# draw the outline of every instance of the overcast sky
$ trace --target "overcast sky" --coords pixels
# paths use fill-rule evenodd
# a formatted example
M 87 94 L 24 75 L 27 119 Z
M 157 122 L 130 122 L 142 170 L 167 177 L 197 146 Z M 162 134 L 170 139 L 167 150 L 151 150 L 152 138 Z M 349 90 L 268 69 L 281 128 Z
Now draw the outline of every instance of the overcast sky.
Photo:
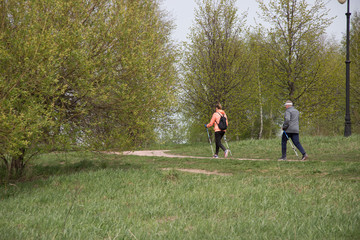
M 197 6 L 194 0 L 162 0 L 162 8 L 168 11 L 174 20 L 175 20 L 176 28 L 173 32 L 173 38 L 178 41 L 186 41 L 187 34 L 189 33 L 189 28 L 192 26 L 194 18 L 194 10 Z M 345 14 L 347 10 L 347 3 L 341 4 L 336 0 L 325 0 L 326 6 L 330 11 L 329 13 L 329 17 L 337 16 L 337 17 L 330 26 L 327 30 L 329 37 L 334 36 L 338 40 L 340 40 L 342 35 L 346 34 L 346 18 Z M 238 9 L 238 14 L 243 12 L 248 11 L 247 24 L 249 26 L 255 25 L 255 21 L 259 21 L 257 14 L 259 11 L 258 7 L 258 3 L 254 0 L 237 0 L 236 5 Z M 352 13 L 355 11 L 360 12 L 360 0 L 350 0 L 350 12 Z M 309 4 L 312 5 L 315 0 L 308 0 Z M 264 2 L 268 2 L 267 0 Z

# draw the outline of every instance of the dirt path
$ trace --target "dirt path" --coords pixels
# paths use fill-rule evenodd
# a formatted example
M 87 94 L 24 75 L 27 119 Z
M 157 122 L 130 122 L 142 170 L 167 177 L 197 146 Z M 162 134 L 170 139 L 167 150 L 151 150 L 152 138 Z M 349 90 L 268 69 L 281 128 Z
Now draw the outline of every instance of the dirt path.
M 128 151 L 122 152 L 123 155 L 127 155 L 146 156 L 164 157 L 177 158 L 187 158 L 204 159 L 208 159 L 213 157 L 208 157 L 190 156 L 173 154 L 167 153 L 171 150 L 145 150 L 143 151 Z M 268 159 L 258 159 L 238 158 L 233 158 L 229 157 L 229 158 L 237 160 L 242 160 L 261 161 L 270 160 Z M 122 154 L 120 153 L 114 153 L 117 154 Z
M 171 150 L 143 150 L 139 151 L 134 151 L 114 152 L 106 152 L 110 154 L 127 155 L 146 156 L 162 157 L 179 158 L 184 158 L 203 159 L 207 159 L 211 158 L 212 160 L 212 157 L 202 157 L 196 156 L 180 155 L 168 153 Z M 238 158 L 228 157 L 227 159 L 237 160 L 248 161 L 268 161 L 273 159 L 262 159 L 242 158 Z M 292 162 L 303 161 L 301 160 L 289 159 L 283 162 L 287 162 L 290 161 Z M 224 159 L 226 158 L 219 157 L 219 159 Z
M 109 154 L 127 155 L 146 156 L 162 157 L 179 158 L 192 158 L 203 159 L 207 159 L 210 157 L 198 157 L 192 156 L 178 155 L 167 153 L 171 150 L 145 150 L 141 151 L 135 151 L 115 152 L 106 152 Z M 200 174 L 213 175 L 226 176 L 230 176 L 233 174 L 229 173 L 221 173 L 217 171 L 216 170 L 212 172 L 210 171 L 199 169 L 194 169 L 174 168 L 162 168 L 160 169 L 166 171 L 171 170 L 175 170 L 185 172 Z
M 203 159 L 208 159 L 213 157 L 201 157 L 193 156 L 179 155 L 167 153 L 171 150 L 144 150 L 142 151 L 136 151 L 114 152 L 106 152 L 109 154 L 127 155 L 144 156 L 164 157 L 177 158 L 184 158 Z M 213 172 L 200 169 L 193 169 L 173 168 L 163 168 L 160 170 L 174 170 L 192 173 L 211 175 L 229 176 L 233 175 L 230 173 L 221 173 L 217 171 L 213 171 Z M 271 159 L 260 159 L 238 158 L 231 158 L 231 157 L 228 159 L 251 161 L 267 161 Z M 298 161 L 296 160 L 287 160 L 290 161 Z

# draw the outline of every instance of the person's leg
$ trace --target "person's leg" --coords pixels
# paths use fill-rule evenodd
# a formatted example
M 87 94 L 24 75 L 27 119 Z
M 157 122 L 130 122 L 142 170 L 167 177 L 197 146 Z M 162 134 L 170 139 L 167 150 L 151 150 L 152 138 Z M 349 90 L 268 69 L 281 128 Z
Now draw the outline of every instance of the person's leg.
M 215 137 L 216 149 L 215 154 L 218 155 L 220 146 L 219 145 L 219 144 L 221 140 L 221 134 L 220 136 L 219 132 L 215 132 Z
M 225 131 L 221 131 L 220 133 L 219 131 L 221 138 L 220 139 L 219 146 L 225 153 L 226 148 L 222 145 L 221 140 L 225 134 Z
M 289 137 L 291 138 L 294 144 L 302 154 L 304 156 L 306 153 L 299 140 L 299 134 L 297 133 L 291 133 Z
M 284 132 L 282 135 L 282 154 L 281 159 L 286 159 L 287 145 L 287 140 L 288 140 Z
M 215 136 L 216 148 L 216 155 L 218 155 L 220 147 L 224 152 L 227 149 L 222 145 L 221 140 L 224 135 L 225 132 L 221 131 L 217 131 L 219 132 L 215 132 Z

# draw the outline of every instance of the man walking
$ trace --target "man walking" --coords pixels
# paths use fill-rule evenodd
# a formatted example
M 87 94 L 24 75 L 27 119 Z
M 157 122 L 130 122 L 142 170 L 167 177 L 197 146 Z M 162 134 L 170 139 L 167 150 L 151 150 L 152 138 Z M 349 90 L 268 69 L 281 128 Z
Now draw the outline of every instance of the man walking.
M 289 99 L 285 104 L 286 109 L 284 117 L 284 122 L 282 128 L 283 132 L 282 137 L 282 157 L 278 160 L 286 160 L 286 152 L 288 136 L 292 140 L 294 144 L 299 150 L 302 154 L 302 159 L 300 160 L 305 160 L 309 157 L 306 153 L 299 140 L 299 111 L 293 107 L 293 104 Z

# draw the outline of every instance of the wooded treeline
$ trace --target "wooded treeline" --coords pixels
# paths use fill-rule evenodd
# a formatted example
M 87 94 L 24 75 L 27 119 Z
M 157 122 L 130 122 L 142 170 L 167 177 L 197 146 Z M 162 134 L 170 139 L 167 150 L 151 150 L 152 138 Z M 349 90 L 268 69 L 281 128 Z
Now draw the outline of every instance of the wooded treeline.
M 304 0 L 285 0 L 257 1 L 261 10 L 260 16 L 268 25 L 267 29 L 262 25 L 246 28 L 246 13 L 236 9 L 234 0 L 200 0 L 198 4 L 195 20 L 188 42 L 185 46 L 185 56 L 182 70 L 183 82 L 182 102 L 186 105 L 185 115 L 192 117 L 193 125 L 188 132 L 191 140 L 205 139 L 203 125 L 208 122 L 215 109 L 215 103 L 220 101 L 229 118 L 230 125 L 227 133 L 231 139 L 275 137 L 279 134 L 284 112 L 283 104 L 287 100 L 292 100 L 301 114 L 301 134 L 343 135 L 345 112 L 345 46 L 326 35 L 326 29 L 334 19 L 330 18 L 324 1 L 315 1 L 312 6 Z M 359 14 L 355 12 L 352 16 L 351 39 L 351 105 L 352 129 L 355 134 L 360 132 L 359 78 L 360 67 L 359 50 Z
M 314 5 L 309 5 L 303 0 L 258 1 L 262 11 L 261 16 L 271 25 L 270 29 L 260 25 L 248 29 L 246 25 L 246 14 L 235 7 L 235 0 L 199 0 L 189 39 L 184 45 L 176 45 L 170 36 L 175 25 L 157 0 L 71 0 L 21 1 L 5 0 L 0 3 L 0 156 L 9 176 L 20 174 L 32 156 L 45 151 L 59 151 L 82 148 L 90 150 L 133 149 L 158 141 L 206 141 L 203 125 L 209 121 L 216 102 L 221 102 L 229 118 L 228 140 L 276 137 L 282 117 L 284 100 L 291 99 L 301 112 L 301 128 L 303 134 L 343 134 L 345 107 L 345 63 L 344 44 L 328 38 L 325 34 L 326 28 L 333 19 L 329 19 L 324 1 L 316 1 Z M 351 42 L 351 115 L 353 133 L 360 133 L 360 18 L 358 13 L 352 13 Z

